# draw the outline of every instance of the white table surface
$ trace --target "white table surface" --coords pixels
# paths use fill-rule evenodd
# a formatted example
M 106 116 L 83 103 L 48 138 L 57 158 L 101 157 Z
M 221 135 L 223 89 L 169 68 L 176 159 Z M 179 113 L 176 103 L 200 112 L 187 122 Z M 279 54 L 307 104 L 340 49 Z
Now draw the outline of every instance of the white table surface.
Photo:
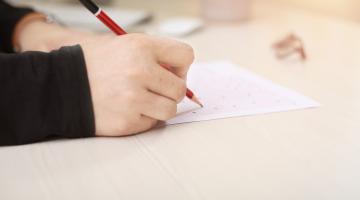
M 268 4 L 256 4 L 256 12 L 252 20 L 244 23 L 210 23 L 203 31 L 183 39 L 195 47 L 198 61 L 230 60 L 282 85 L 293 89 L 313 98 L 322 104 L 322 108 L 289 112 L 176 125 L 151 131 L 137 136 L 118 138 L 94 138 L 70 140 L 59 140 L 20 146 L 0 147 L 0 199 L 47 199 L 51 200 L 84 199 L 117 199 L 155 199 L 236 200 L 240 199 L 253 200 L 342 199 L 351 200 L 360 199 L 360 29 L 360 23 L 346 21 L 293 9 L 285 11 L 280 7 L 274 8 Z M 269 47 L 276 39 L 291 31 L 303 37 L 309 57 L 308 61 L 302 64 L 294 61 L 278 61 Z

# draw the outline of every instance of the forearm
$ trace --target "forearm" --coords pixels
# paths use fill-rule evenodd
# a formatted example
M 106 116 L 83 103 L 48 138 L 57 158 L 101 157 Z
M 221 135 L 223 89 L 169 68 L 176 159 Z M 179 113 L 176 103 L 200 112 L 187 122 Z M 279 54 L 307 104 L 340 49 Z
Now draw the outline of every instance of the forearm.
M 18 54 L 0 54 L 0 90 L 1 94 L 0 103 L 0 145 L 24 144 L 43 140 L 53 136 L 67 137 L 72 138 L 93 136 L 95 131 L 94 117 L 85 63 L 80 46 L 63 48 L 58 51 L 54 51 L 50 53 L 33 52 L 29 52 Z
M 47 23 L 46 16 L 35 12 L 29 8 L 16 8 L 9 5 L 0 0 L 0 51 L 11 53 L 15 50 L 20 52 L 27 51 L 39 51 L 48 52 L 52 50 L 58 49 L 63 46 L 68 46 L 78 44 L 82 41 L 86 40 L 87 37 L 95 35 L 92 32 L 76 30 L 53 23 Z
M 13 7 L 6 3 L 0 0 L 0 51 L 7 52 L 13 52 L 13 45 L 12 45 L 15 28 L 18 22 L 26 15 L 33 12 L 34 11 L 28 8 L 17 8 Z
M 77 30 L 59 25 L 55 23 L 48 23 L 44 20 L 38 19 L 40 20 L 34 20 L 28 23 L 20 28 L 15 32 L 19 33 L 15 35 L 16 46 L 17 46 L 19 51 L 40 51 L 47 52 L 58 49 L 64 46 L 69 46 L 79 44 L 83 42 L 88 38 L 94 34 L 90 32 Z
M 38 20 L 34 20 L 25 24 L 25 25 L 18 28 L 14 37 L 15 45 L 19 51 L 35 51 L 33 50 L 39 51 L 48 52 L 59 48 L 66 45 L 57 46 L 59 45 L 55 45 L 60 41 L 66 36 L 70 34 L 69 30 L 56 24 L 47 23 L 45 20 Z

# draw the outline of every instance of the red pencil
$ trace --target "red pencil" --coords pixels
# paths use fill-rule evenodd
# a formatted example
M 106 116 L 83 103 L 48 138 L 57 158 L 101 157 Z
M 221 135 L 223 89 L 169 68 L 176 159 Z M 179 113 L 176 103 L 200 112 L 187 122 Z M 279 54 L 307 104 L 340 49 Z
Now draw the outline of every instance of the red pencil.
M 123 35 L 128 33 L 123 29 L 110 18 L 104 11 L 93 2 L 90 0 L 80 0 L 81 3 L 92 13 L 103 23 L 116 34 L 119 35 Z M 194 94 L 191 90 L 187 88 L 186 95 L 188 98 L 194 102 L 202 107 L 203 107 L 203 105 Z

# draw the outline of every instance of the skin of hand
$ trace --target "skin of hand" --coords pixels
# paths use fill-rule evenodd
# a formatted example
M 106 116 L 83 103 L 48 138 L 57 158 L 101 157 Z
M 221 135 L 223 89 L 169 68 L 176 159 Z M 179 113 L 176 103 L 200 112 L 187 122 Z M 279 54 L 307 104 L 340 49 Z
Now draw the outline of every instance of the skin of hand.
M 18 40 L 18 45 L 21 51 L 38 51 L 49 52 L 58 49 L 63 46 L 69 46 L 77 44 L 81 41 L 85 42 L 87 40 L 96 35 L 94 33 L 87 31 L 80 30 L 68 28 L 55 24 L 47 23 L 41 20 L 37 20 L 29 23 L 21 29 L 21 31 L 18 35 L 17 42 Z
M 31 50 L 48 52 L 63 46 L 80 44 L 83 50 L 87 68 L 95 116 L 96 136 L 124 136 L 139 133 L 147 130 L 156 125 L 158 121 L 165 121 L 175 116 L 177 105 L 184 97 L 186 92 L 186 74 L 194 59 L 193 49 L 188 45 L 174 40 L 149 36 L 141 34 L 130 34 L 122 36 L 102 35 L 70 29 L 53 24 L 49 24 L 41 21 L 34 21 L 23 28 L 18 39 L 21 51 Z M 163 66 L 168 66 L 166 70 Z
M 186 75 L 188 70 L 194 59 L 193 49 L 188 45 L 174 40 L 149 36 L 141 34 L 130 34 L 122 36 L 100 36 L 94 37 L 92 41 L 81 44 L 84 54 L 86 62 L 94 107 L 96 126 L 96 136 L 124 136 L 139 133 L 147 130 L 153 127 L 159 121 L 165 121 L 175 116 L 178 103 L 185 97 L 186 89 Z M 168 69 L 164 69 L 163 65 L 172 66 Z

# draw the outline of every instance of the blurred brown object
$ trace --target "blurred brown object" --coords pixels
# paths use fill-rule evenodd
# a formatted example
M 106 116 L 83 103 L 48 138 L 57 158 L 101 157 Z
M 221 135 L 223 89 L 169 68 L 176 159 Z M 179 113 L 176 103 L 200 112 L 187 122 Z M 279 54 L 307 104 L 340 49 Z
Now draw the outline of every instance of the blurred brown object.
M 292 33 L 291 33 L 283 39 L 273 44 L 272 46 L 275 51 L 276 55 L 279 59 L 284 59 L 292 55 L 296 54 L 300 55 L 300 57 L 304 62 L 307 58 L 303 42 L 299 37 Z

